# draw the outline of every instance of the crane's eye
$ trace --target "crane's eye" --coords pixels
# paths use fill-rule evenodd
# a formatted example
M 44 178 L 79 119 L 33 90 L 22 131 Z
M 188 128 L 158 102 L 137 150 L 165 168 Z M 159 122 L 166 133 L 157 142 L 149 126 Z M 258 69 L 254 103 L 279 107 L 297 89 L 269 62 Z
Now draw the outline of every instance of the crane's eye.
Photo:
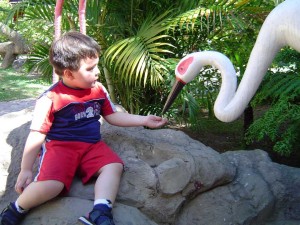
M 180 75 L 184 75 L 187 70 L 193 61 L 193 57 L 191 57 L 193 56 L 189 57 L 180 62 L 177 68 L 178 72 Z

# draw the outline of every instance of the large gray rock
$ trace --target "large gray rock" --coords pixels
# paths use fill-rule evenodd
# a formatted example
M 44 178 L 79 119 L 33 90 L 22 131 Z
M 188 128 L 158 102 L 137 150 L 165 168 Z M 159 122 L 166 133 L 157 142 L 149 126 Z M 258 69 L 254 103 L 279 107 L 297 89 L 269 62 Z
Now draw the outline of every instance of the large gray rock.
M 261 150 L 227 152 L 221 154 L 180 132 L 169 129 L 148 130 L 142 127 L 132 128 L 123 128 L 111 126 L 104 122 L 102 129 L 103 138 L 121 157 L 125 163 L 125 171 L 122 178 L 116 204 L 113 210 L 116 225 L 190 225 L 255 224 L 266 224 L 270 225 L 283 224 L 300 224 L 300 169 L 285 166 L 273 163 L 265 152 Z M 0 210 L 18 196 L 14 191 L 14 186 L 20 167 L 21 156 L 26 138 L 28 134 L 32 112 L 32 102 L 24 106 L 25 110 L 8 113 L 5 111 L 0 118 L 1 129 L 0 174 L 1 181 L 0 186 Z M 31 211 L 31 212 L 23 223 L 32 225 L 75 224 L 79 216 L 84 215 L 91 210 L 93 203 L 93 183 L 83 186 L 76 177 L 68 196 L 55 199 Z

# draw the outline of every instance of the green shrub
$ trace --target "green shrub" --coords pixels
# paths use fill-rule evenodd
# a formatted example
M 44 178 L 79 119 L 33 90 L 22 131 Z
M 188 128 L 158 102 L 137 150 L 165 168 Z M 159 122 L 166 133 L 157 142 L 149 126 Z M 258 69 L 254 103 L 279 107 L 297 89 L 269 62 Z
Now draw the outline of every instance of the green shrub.
M 275 61 L 276 70 L 268 73 L 258 94 L 257 94 L 252 102 L 253 106 L 267 103 L 271 105 L 270 109 L 260 118 L 258 119 L 251 125 L 246 134 L 246 140 L 248 144 L 254 141 L 260 141 L 267 137 L 274 143 L 273 150 L 284 156 L 288 156 L 299 148 L 300 138 L 300 89 L 300 66 L 298 65 L 300 61 L 300 53 L 290 49 L 285 49 Z M 284 62 L 288 60 L 288 64 Z

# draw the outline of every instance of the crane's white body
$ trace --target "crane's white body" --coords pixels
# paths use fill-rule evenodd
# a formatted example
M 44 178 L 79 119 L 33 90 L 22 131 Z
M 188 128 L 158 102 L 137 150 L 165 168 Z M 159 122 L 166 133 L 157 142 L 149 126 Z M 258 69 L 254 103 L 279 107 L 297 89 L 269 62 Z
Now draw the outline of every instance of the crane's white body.
M 278 51 L 283 47 L 288 45 L 300 52 L 300 0 L 288 0 L 278 5 L 267 17 L 260 31 L 250 56 L 245 72 L 237 90 L 236 72 L 230 60 L 223 54 L 213 51 L 196 52 L 188 55 L 181 60 L 175 71 L 177 79 L 185 83 L 189 82 L 196 77 L 203 66 L 210 65 L 214 66 L 220 70 L 222 77 L 222 82 L 220 92 L 214 105 L 214 112 L 217 118 L 224 122 L 230 122 L 238 118 L 243 112 L 258 88 L 270 65 Z M 183 73 L 180 69 L 183 61 L 189 60 L 188 66 Z

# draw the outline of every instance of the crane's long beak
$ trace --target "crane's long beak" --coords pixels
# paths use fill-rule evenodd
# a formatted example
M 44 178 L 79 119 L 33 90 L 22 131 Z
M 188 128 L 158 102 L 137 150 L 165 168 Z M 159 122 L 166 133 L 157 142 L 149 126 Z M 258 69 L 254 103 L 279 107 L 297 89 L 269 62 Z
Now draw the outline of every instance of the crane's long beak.
M 183 81 L 176 80 L 176 81 L 173 86 L 169 95 L 162 111 L 162 115 L 168 110 L 180 92 L 183 87 L 184 87 L 185 83 L 181 82 Z

